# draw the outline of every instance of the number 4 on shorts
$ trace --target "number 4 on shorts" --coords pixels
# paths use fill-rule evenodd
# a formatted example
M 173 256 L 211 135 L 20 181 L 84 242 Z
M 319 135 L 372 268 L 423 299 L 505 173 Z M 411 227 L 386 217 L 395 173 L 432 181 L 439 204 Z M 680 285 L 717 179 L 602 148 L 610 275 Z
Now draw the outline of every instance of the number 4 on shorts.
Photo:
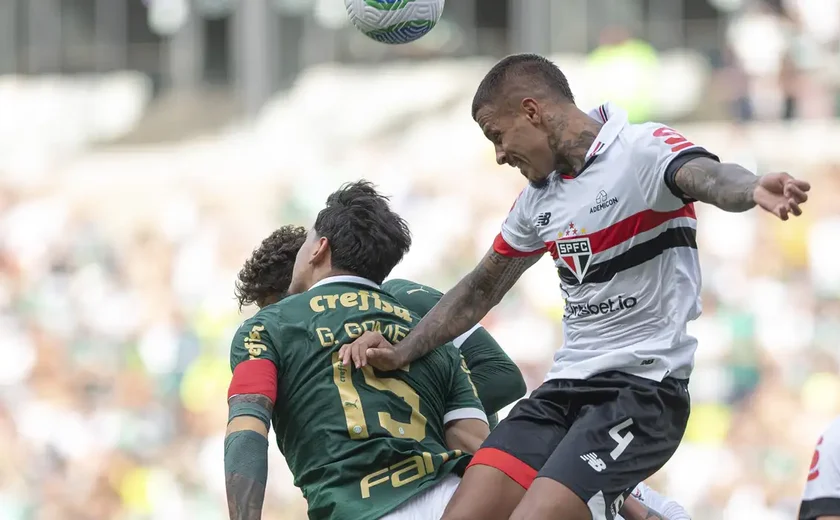
M 622 436 L 621 431 L 628 429 L 633 423 L 633 418 L 628 418 L 628 419 L 610 429 L 609 431 L 609 435 L 618 445 L 611 451 L 610 456 L 615 461 L 625 450 L 633 439 L 634 437 L 633 433 L 628 431 L 627 433 Z

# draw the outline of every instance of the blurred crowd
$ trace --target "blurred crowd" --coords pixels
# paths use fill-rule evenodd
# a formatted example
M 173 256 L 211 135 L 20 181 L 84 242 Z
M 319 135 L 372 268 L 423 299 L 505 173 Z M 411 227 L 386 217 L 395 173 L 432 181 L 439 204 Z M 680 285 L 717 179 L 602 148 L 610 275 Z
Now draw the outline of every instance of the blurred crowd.
M 101 177 L 5 188 L 0 199 L 0 332 L 3 336 L 0 370 L 0 519 L 217 518 L 225 517 L 222 443 L 226 414 L 225 393 L 230 374 L 227 358 L 228 341 L 239 322 L 253 310 L 238 315 L 232 291 L 236 272 L 253 247 L 277 225 L 289 222 L 309 224 L 324 196 L 338 181 L 314 189 L 304 181 L 261 181 L 230 175 L 211 184 L 191 183 L 181 179 L 111 182 Z M 705 277 L 704 314 L 691 328 L 701 341 L 692 384 L 693 414 L 682 448 L 652 483 L 685 503 L 696 519 L 793 518 L 814 442 L 831 417 L 840 412 L 840 384 L 836 339 L 840 333 L 840 265 L 835 261 L 840 240 L 839 167 L 827 165 L 806 172 L 817 188 L 806 216 L 783 224 L 757 213 L 730 215 L 703 207 L 700 212 L 700 240 Z M 472 175 L 441 167 L 419 170 L 410 164 L 389 176 L 373 175 L 411 224 L 415 239 L 414 249 L 394 273 L 445 289 L 467 271 L 490 243 L 521 181 L 513 170 L 496 170 L 488 149 Z M 525 373 L 531 389 L 540 383 L 561 340 L 563 308 L 550 262 L 544 259 L 484 321 Z M 273 445 L 266 519 L 295 519 L 304 517 L 302 500 Z M 368 158 L 397 160 L 386 152 Z M 474 187 L 458 190 L 459 180 Z
M 734 2 L 744 4 L 743 8 L 732 14 L 727 25 L 724 51 L 719 64 L 725 68 L 718 85 L 729 105 L 730 114 L 737 120 L 746 121 L 774 117 L 786 119 L 833 116 L 840 114 L 840 70 L 837 65 L 840 54 L 840 1 L 782 0 L 780 9 L 762 1 Z

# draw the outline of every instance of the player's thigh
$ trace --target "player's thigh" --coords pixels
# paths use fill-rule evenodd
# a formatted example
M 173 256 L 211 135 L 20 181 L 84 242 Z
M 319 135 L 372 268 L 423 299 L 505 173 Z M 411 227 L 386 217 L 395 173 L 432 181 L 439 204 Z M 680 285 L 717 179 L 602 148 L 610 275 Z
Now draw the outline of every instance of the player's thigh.
M 449 505 L 445 516 L 445 520 L 508 518 L 541 468 L 568 431 L 569 421 L 566 407 L 557 403 L 565 401 L 560 396 L 564 391 L 557 381 L 549 381 L 533 392 L 530 397 L 519 401 L 508 416 L 491 433 L 473 459 L 466 471 L 458 490 Z
M 554 520 L 590 520 L 592 517 L 589 506 L 578 497 L 575 492 L 564 485 L 550 478 L 538 477 L 534 481 L 528 491 L 509 518 L 511 520 L 549 519 Z
M 477 465 L 469 468 L 445 510 L 441 520 L 507 520 L 525 493 L 525 489 L 501 471 L 491 466 Z
M 539 474 L 561 484 L 573 492 L 582 502 L 587 504 L 594 520 L 613 519 L 621 507 L 625 498 L 636 485 L 660 469 L 671 457 L 680 443 L 688 420 L 690 405 L 685 382 L 667 378 L 661 383 L 628 376 L 619 376 L 610 392 L 615 397 L 602 403 L 585 405 L 563 440 L 546 462 Z M 540 494 L 538 489 L 523 498 L 523 506 L 532 500 L 544 507 L 544 501 L 551 501 L 551 493 Z M 568 504 L 557 503 L 556 510 L 561 512 Z

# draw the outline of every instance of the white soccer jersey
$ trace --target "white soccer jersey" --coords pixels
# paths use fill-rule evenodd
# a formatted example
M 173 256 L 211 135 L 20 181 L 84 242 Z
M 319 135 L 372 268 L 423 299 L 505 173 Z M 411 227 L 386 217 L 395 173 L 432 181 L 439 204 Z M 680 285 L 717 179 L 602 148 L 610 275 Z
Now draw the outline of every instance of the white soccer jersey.
M 564 346 L 555 354 L 554 365 L 545 379 L 582 379 L 612 369 L 658 381 L 669 375 L 687 379 L 692 368 L 697 341 L 686 333 L 686 323 L 699 316 L 701 275 L 695 241 L 696 219 L 692 202 L 680 194 L 672 179 L 677 169 L 691 159 L 702 156 L 718 159 L 671 129 L 659 123 L 630 124 L 624 111 L 606 104 L 589 115 L 604 123 L 587 156 L 587 164 L 575 179 L 553 174 L 542 187 L 530 185 L 521 192 L 495 241 L 494 250 L 502 255 L 518 257 L 549 252 L 555 260 L 565 301 Z
M 799 520 L 815 520 L 822 517 L 840 516 L 840 416 L 832 422 L 832 423 L 817 443 L 810 467 L 799 513 Z

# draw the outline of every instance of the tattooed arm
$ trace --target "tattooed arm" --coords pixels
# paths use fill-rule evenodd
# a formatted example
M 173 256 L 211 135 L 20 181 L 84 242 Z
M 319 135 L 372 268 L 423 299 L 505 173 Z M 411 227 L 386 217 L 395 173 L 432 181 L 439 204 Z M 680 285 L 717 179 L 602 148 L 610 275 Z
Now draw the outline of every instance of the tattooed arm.
M 346 366 L 352 361 L 356 367 L 364 366 L 369 362 L 379 370 L 395 370 L 421 357 L 435 348 L 452 340 L 472 328 L 499 302 L 524 272 L 538 261 L 541 255 L 537 254 L 523 257 L 514 257 L 502 255 L 491 248 L 474 270 L 443 296 L 437 303 L 395 348 L 380 333 L 366 332 L 352 343 L 343 345 L 340 350 L 340 356 Z
M 676 189 L 691 198 L 714 205 L 721 209 L 731 212 L 740 212 L 748 210 L 757 205 L 784 221 L 791 215 L 798 216 L 802 213 L 800 206 L 808 200 L 809 183 L 795 178 L 784 172 L 756 176 L 744 168 L 734 164 L 721 164 L 708 157 L 698 157 L 683 164 L 674 174 L 673 183 Z
M 513 286 L 523 273 L 540 259 L 540 255 L 516 258 L 502 255 L 491 248 L 473 271 L 466 276 L 440 299 L 404 340 L 400 342 L 397 348 L 406 362 L 418 359 L 438 346 L 450 341 L 468 330 L 475 325 L 496 305 Z
M 754 197 L 755 190 L 759 183 L 759 177 L 739 165 L 727 163 L 720 163 L 708 157 L 699 157 L 682 165 L 675 173 L 674 182 L 679 189 L 687 196 L 696 200 L 714 205 L 721 209 L 731 212 L 742 212 L 753 208 L 756 204 Z

